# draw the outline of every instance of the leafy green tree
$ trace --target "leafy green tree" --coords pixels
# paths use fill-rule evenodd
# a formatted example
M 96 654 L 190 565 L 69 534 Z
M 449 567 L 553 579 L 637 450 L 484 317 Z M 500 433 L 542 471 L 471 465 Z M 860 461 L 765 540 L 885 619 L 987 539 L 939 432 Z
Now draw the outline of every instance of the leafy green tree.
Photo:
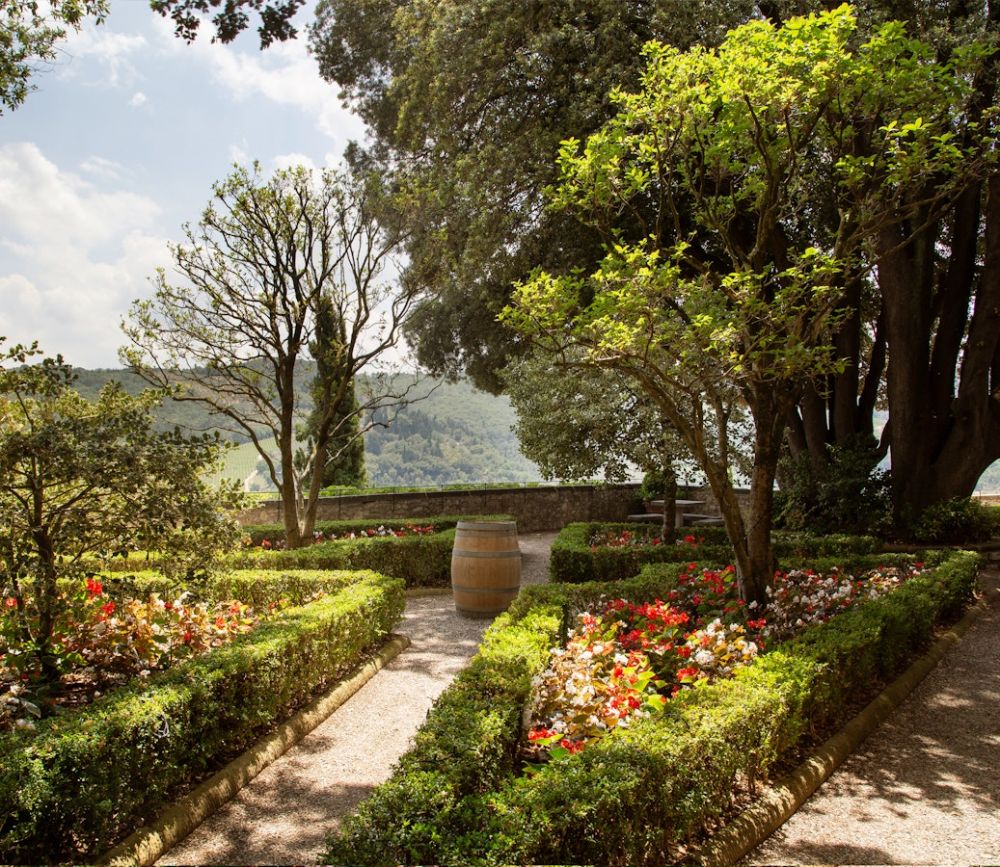
M 641 386 L 688 445 L 717 497 L 735 554 L 743 598 L 761 601 L 774 570 L 770 531 L 775 473 L 788 420 L 807 380 L 836 373 L 842 366 L 829 339 L 843 313 L 840 302 L 846 287 L 866 276 L 865 251 L 885 232 L 916 215 L 916 192 L 929 209 L 945 208 L 989 162 L 989 140 L 958 138 L 954 132 L 972 97 L 969 82 L 988 51 L 984 46 L 970 46 L 942 65 L 926 44 L 907 38 L 901 25 L 888 23 L 855 49 L 857 25 L 849 6 L 816 16 L 792 19 L 780 28 L 763 20 L 733 30 L 716 52 L 698 48 L 683 52 L 654 41 L 645 48 L 648 65 L 639 92 L 612 92 L 619 113 L 584 143 L 566 141 L 560 155 L 561 182 L 553 193 L 554 206 L 581 214 L 606 234 L 605 260 L 590 275 L 540 273 L 519 287 L 506 319 L 531 338 L 558 349 L 567 342 L 586 349 L 593 364 L 625 372 Z M 743 517 L 733 489 L 723 389 L 737 389 L 753 423 L 753 462 L 749 515 Z M 819 192 L 819 201 L 837 201 L 839 218 L 822 238 L 802 227 Z M 639 241 L 626 241 L 619 227 L 635 223 L 644 227 Z
M 600 258 L 600 236 L 569 213 L 545 210 L 543 188 L 555 180 L 553 158 L 562 139 L 595 131 L 613 111 L 607 95 L 613 86 L 638 83 L 641 45 L 655 36 L 689 46 L 700 37 L 713 41 L 751 14 L 754 3 L 585 0 L 550 0 L 546 2 L 379 0 L 320 0 L 310 41 L 324 77 L 340 85 L 344 97 L 369 125 L 375 141 L 357 160 L 391 175 L 404 195 L 401 218 L 413 224 L 408 248 L 409 268 L 434 289 L 421 303 L 407 329 L 421 361 L 439 372 L 462 369 L 481 387 L 499 388 L 496 371 L 504 366 L 513 349 L 510 331 L 497 327 L 496 316 L 509 297 L 512 285 L 538 264 L 555 270 Z
M 171 389 L 174 401 L 196 401 L 209 409 L 221 427 L 251 440 L 282 500 L 286 543 L 293 549 L 312 536 L 329 444 L 349 429 L 352 417 L 370 419 L 378 407 L 405 403 L 412 384 L 396 388 L 393 378 L 378 371 L 380 360 L 396 343 L 418 287 L 386 279 L 403 236 L 379 223 L 370 208 L 371 184 L 328 170 L 318 178 L 303 167 L 279 171 L 265 181 L 256 165 L 253 174 L 241 167 L 214 188 L 215 195 L 197 227 L 185 226 L 188 243 L 171 248 L 181 281 L 171 282 L 162 270 L 157 276 L 155 297 L 134 304 L 124 330 L 131 344 L 121 350 L 122 360 L 152 385 Z M 318 348 L 326 375 L 314 397 L 311 447 L 303 455 L 295 434 L 305 422 L 308 388 L 297 388 L 296 370 L 307 355 L 320 310 L 328 310 L 333 325 Z M 365 369 L 371 392 L 352 415 L 348 409 L 355 378 Z
M 85 20 L 91 16 L 98 24 L 104 21 L 108 11 L 108 0 L 6 0 L 0 7 L 0 115 L 5 109 L 12 110 L 22 104 L 33 87 L 29 81 L 40 65 L 55 60 L 57 42 L 66 37 L 67 27 L 78 31 Z
M 151 412 L 163 396 L 152 391 L 132 398 L 110 383 L 94 402 L 86 401 L 73 388 L 72 370 L 57 357 L 29 363 L 38 351 L 17 346 L 4 352 L 0 374 L 0 576 L 6 597 L 16 602 L 20 647 L 35 655 L 46 680 L 57 680 L 60 665 L 51 640 L 62 606 L 58 580 L 80 578 L 95 565 L 94 558 L 145 549 L 167 551 L 166 566 L 182 569 L 207 562 L 212 551 L 236 540 L 236 526 L 221 510 L 239 505 L 241 499 L 231 488 L 209 489 L 202 479 L 203 472 L 218 460 L 220 445 L 215 437 L 188 438 L 177 432 L 153 432 Z
M 602 476 L 606 482 L 624 482 L 638 470 L 661 477 L 665 488 L 656 495 L 664 499 L 664 534 L 671 539 L 675 524 L 674 503 L 678 470 L 691 463 L 687 448 L 647 394 L 625 375 L 613 369 L 593 369 L 578 349 L 558 358 L 539 352 L 516 360 L 504 373 L 504 386 L 518 416 L 515 430 L 525 456 L 536 463 L 546 479 L 576 480 Z
M 232 41 L 250 25 L 250 12 L 256 12 L 261 20 L 257 30 L 261 49 L 266 49 L 275 41 L 284 41 L 295 38 L 297 31 L 291 21 L 306 0 L 224 0 L 150 0 L 150 7 L 164 17 L 169 16 L 175 23 L 175 35 L 188 42 L 195 41 L 203 19 L 211 14 L 211 23 L 215 29 L 213 40 L 224 44 Z
M 589 267 L 601 258 L 600 237 L 569 213 L 544 209 L 543 187 L 556 181 L 553 155 L 559 139 L 591 135 L 615 110 L 607 95 L 613 85 L 635 90 L 644 63 L 640 47 L 651 37 L 679 48 L 719 45 L 729 28 L 759 18 L 778 24 L 793 16 L 830 7 L 824 0 L 725 2 L 674 0 L 557 0 L 525 3 L 400 0 L 320 0 L 310 38 L 324 77 L 342 86 L 342 96 L 366 121 L 374 140 L 355 156 L 365 165 L 375 164 L 415 191 L 419 223 L 410 243 L 411 267 L 423 270 L 433 290 L 410 324 L 420 356 L 433 370 L 466 369 L 480 385 L 497 386 L 496 373 L 518 349 L 509 332 L 496 328 L 491 318 L 509 297 L 511 285 L 537 266 L 558 272 L 570 266 Z M 868 251 L 873 260 L 893 251 L 882 266 L 846 286 L 831 341 L 844 365 L 803 389 L 786 435 L 793 456 L 807 455 L 823 479 L 830 445 L 845 445 L 875 435 L 874 411 L 888 408 L 891 421 L 882 434 L 880 457 L 891 447 L 896 514 L 919 513 L 927 502 L 968 495 L 985 468 L 1000 457 L 1000 354 L 998 266 L 1000 248 L 990 224 L 1000 222 L 1000 180 L 982 179 L 971 184 L 945 209 L 934 208 L 901 222 Z M 891 19 L 901 19 L 946 62 L 968 42 L 1000 35 L 1000 3 L 901 3 L 877 0 L 858 5 L 859 41 Z M 817 247 L 838 227 L 838 194 L 826 184 L 812 191 L 810 208 L 799 212 L 798 232 L 814 234 Z M 976 73 L 968 118 L 986 124 L 996 100 L 996 58 Z M 642 230 L 622 217 L 618 228 L 633 242 Z

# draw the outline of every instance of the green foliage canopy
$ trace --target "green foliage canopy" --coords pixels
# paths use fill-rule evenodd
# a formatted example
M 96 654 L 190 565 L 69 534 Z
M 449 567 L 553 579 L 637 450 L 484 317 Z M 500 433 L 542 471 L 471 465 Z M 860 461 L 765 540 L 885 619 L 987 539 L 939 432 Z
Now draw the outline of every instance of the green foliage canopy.
M 29 92 L 33 89 L 30 79 L 39 65 L 54 60 L 56 56 L 55 44 L 67 35 L 67 27 L 79 30 L 85 18 L 92 17 L 99 23 L 103 22 L 108 12 L 108 0 L 48 0 L 47 4 L 39 0 L 5 0 L 0 9 L 0 116 L 4 109 L 13 110 L 23 103 Z
M 551 192 L 554 208 L 580 213 L 607 238 L 607 254 L 596 270 L 557 275 L 542 271 L 518 287 L 505 319 L 525 335 L 556 350 L 570 343 L 585 348 L 593 365 L 615 368 L 634 378 L 676 428 L 702 467 L 723 511 L 747 597 L 758 598 L 773 569 L 769 533 L 774 474 L 787 419 L 806 382 L 840 367 L 829 338 L 838 323 L 838 305 L 845 286 L 866 276 L 866 250 L 879 231 L 909 218 L 916 189 L 925 205 L 944 207 L 971 179 L 982 176 L 990 160 L 989 138 L 967 124 L 962 138 L 956 133 L 972 93 L 970 81 L 990 49 L 977 43 L 956 50 L 948 63 L 939 63 L 929 45 L 907 37 L 901 24 L 888 23 L 856 48 L 857 22 L 849 6 L 793 20 L 780 27 L 758 20 L 732 31 L 718 51 L 697 47 L 685 52 L 653 41 L 644 48 L 648 64 L 638 92 L 612 91 L 617 115 L 584 142 L 564 141 L 559 158 L 560 182 Z M 728 390 L 736 389 L 755 425 L 750 519 L 744 522 L 732 491 L 728 427 L 720 415 Z M 835 218 L 814 213 L 817 201 L 836 203 Z M 628 241 L 621 227 L 642 226 L 639 241 Z M 713 413 L 717 420 L 714 438 L 705 420 Z

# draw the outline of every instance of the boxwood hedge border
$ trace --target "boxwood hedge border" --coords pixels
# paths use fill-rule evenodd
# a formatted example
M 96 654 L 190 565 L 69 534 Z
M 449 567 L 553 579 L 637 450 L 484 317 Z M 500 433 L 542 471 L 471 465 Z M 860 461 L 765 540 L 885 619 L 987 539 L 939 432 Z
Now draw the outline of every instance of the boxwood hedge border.
M 283 611 L 280 617 L 223 646 L 135 684 L 114 691 L 84 708 L 40 721 L 34 733 L 15 731 L 0 736 L 0 859 L 11 864 L 85 860 L 109 848 L 201 776 L 242 751 L 383 642 L 401 618 L 406 599 L 402 582 L 370 571 L 332 578 L 345 584 L 316 602 Z
M 597 533 L 629 531 L 644 537 L 652 531 L 649 525 L 639 524 L 598 522 L 582 522 L 567 525 L 558 535 L 551 546 L 550 580 L 554 582 L 583 583 L 601 580 L 623 580 L 636 576 L 647 563 L 677 563 L 694 561 L 704 564 L 724 564 L 732 561 L 732 549 L 722 528 L 687 528 L 680 531 L 680 542 L 672 544 L 591 547 L 590 541 Z M 874 537 L 838 535 L 821 536 L 777 530 L 773 535 L 774 552 L 778 558 L 811 558 L 829 555 L 852 555 L 873 553 L 881 549 L 881 542 Z M 686 536 L 693 536 L 699 543 L 691 545 L 683 541 Z
M 980 558 L 975 553 L 958 551 L 926 556 L 936 569 L 911 580 L 889 596 L 868 601 L 776 648 L 732 679 L 685 691 L 663 716 L 613 733 L 578 755 L 545 766 L 534 776 L 515 775 L 516 749 L 531 678 L 543 669 L 565 612 L 610 595 L 645 601 L 668 592 L 680 566 L 660 565 L 635 579 L 595 584 L 565 584 L 526 588 L 486 634 L 480 653 L 440 698 L 396 771 L 329 840 L 324 862 L 338 864 L 578 863 L 659 864 L 669 859 L 670 851 L 727 808 L 735 781 L 760 779 L 807 734 L 841 721 L 848 701 L 899 670 L 906 659 L 928 643 L 935 623 L 956 616 L 971 597 Z M 838 558 L 844 567 L 861 569 L 906 562 L 906 555 Z

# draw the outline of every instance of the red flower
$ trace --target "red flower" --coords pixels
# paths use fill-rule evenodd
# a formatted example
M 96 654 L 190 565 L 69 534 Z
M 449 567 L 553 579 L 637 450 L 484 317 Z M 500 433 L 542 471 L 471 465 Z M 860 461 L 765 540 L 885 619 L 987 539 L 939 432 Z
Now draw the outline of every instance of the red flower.
M 271 549 L 272 545 L 269 539 L 264 539 L 261 543 L 261 548 L 266 549 Z
M 189 644 L 193 637 L 192 633 L 189 629 L 184 631 L 183 638 L 183 644 Z
M 684 538 L 684 542 L 692 546 L 696 544 L 696 538 L 692 535 L 686 535 Z
M 217 629 L 224 629 L 226 624 L 225 618 L 221 616 L 216 618 L 215 625 Z
M 113 601 L 109 601 L 103 605 L 101 609 L 105 616 L 111 616 L 115 610 L 115 604 Z
M 687 667 L 677 670 L 677 676 L 678 680 L 692 679 L 697 678 L 700 673 L 699 669 L 692 667 Z
M 543 726 L 530 731 L 527 738 L 531 741 L 534 741 L 551 737 L 555 734 L 554 730 L 544 728 Z
M 13 608 L 17 606 L 17 599 L 13 597 L 8 597 L 5 601 L 5 605 L 9 608 Z
M 98 580 L 88 577 L 86 580 L 86 589 L 91 598 L 101 595 L 103 591 L 102 583 Z

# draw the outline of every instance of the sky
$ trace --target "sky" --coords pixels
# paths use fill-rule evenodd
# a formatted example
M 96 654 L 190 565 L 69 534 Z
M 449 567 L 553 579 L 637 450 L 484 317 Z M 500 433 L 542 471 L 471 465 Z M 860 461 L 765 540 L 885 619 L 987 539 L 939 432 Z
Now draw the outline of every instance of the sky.
M 0 332 L 10 343 L 38 341 L 43 350 L 82 368 L 119 367 L 116 350 L 125 342 L 119 325 L 134 300 L 152 295 L 151 278 L 158 267 L 170 268 L 169 242 L 181 242 L 184 222 L 196 223 L 212 195 L 212 184 L 228 176 L 235 164 L 259 160 L 266 171 L 295 164 L 321 167 L 338 163 L 348 141 L 364 139 L 363 122 L 341 106 L 336 85 L 324 82 L 307 50 L 304 27 L 312 18 L 312 2 L 298 14 L 299 39 L 260 51 L 255 31 L 226 46 L 211 42 L 208 25 L 191 46 L 174 37 L 170 22 L 153 13 L 145 0 L 112 0 L 110 17 L 100 27 L 91 23 L 59 44 L 59 59 L 33 76 L 34 90 L 21 107 L 0 116 Z

